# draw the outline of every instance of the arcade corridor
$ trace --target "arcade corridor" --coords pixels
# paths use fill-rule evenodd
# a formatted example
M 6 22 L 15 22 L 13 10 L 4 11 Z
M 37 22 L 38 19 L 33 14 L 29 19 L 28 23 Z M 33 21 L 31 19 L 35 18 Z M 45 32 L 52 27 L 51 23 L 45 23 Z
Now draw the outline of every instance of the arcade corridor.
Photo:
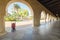
M 0 0 L 0 40 L 60 40 L 60 0 Z M 17 30 L 14 32 L 6 32 L 5 27 L 5 22 L 4 17 L 8 14 L 7 11 L 9 11 L 5 9 L 12 3 L 14 3 L 15 2 L 20 2 L 25 4 L 30 8 L 31 12 L 33 15 L 33 26 L 31 25 L 29 25 L 22 27 L 19 26 L 18 28 L 21 30 Z M 45 14 L 44 22 L 46 22 L 41 24 L 41 16 L 42 18 L 41 14 L 42 10 Z M 48 23 L 47 21 L 48 19 Z M 24 7 L 25 7 L 25 6 L 24 5 Z M 17 10 L 18 10 L 18 9 L 17 8 Z M 18 14 L 18 11 L 17 12 Z M 21 15 L 20 14 L 20 16 L 21 16 Z

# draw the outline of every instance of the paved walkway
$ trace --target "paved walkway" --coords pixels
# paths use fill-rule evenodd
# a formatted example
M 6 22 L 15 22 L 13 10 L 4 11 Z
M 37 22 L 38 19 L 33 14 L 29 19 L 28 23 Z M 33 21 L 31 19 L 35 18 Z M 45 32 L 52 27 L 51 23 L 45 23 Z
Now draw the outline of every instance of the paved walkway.
M 60 21 L 55 21 L 57 22 L 53 22 L 49 23 L 51 22 L 43 24 L 42 24 L 38 27 L 33 27 L 32 25 L 28 25 L 23 27 L 19 27 L 20 30 L 16 30 L 15 32 L 8 32 L 8 34 L 7 34 L 2 38 L 0 40 L 60 40 Z

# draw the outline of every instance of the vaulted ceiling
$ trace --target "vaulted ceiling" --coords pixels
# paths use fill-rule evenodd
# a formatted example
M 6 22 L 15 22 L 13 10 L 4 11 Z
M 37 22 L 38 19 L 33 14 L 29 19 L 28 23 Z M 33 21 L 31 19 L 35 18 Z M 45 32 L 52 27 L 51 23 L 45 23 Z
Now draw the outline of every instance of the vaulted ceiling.
M 60 18 L 60 0 L 36 0 L 39 2 L 49 10 L 54 14 L 52 15 L 59 16 Z

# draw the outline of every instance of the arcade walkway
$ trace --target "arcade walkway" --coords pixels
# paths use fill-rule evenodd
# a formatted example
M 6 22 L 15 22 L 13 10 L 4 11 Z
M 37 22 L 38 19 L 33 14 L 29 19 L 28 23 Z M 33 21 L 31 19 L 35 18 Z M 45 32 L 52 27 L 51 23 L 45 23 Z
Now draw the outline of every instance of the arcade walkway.
M 27 26 L 23 28 L 19 28 L 21 29 L 15 32 L 12 32 L 8 33 L 4 36 L 1 38 L 0 39 L 1 40 L 60 40 L 60 21 L 56 21 L 54 22 L 50 22 L 45 24 L 41 24 L 41 26 L 37 27 L 33 27 L 30 25 Z

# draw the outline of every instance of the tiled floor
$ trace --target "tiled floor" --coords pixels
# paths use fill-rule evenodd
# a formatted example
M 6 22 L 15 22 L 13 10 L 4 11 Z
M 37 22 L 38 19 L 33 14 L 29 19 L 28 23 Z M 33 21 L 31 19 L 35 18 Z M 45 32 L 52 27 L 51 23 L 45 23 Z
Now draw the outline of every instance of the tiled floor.
M 19 27 L 20 30 L 16 30 L 15 32 L 10 32 L 7 34 L 2 38 L 0 40 L 60 40 L 60 21 L 55 21 L 57 22 L 54 22 L 42 24 L 38 27 L 33 27 L 30 25 L 24 26 L 26 27 L 20 27 L 22 28 Z

